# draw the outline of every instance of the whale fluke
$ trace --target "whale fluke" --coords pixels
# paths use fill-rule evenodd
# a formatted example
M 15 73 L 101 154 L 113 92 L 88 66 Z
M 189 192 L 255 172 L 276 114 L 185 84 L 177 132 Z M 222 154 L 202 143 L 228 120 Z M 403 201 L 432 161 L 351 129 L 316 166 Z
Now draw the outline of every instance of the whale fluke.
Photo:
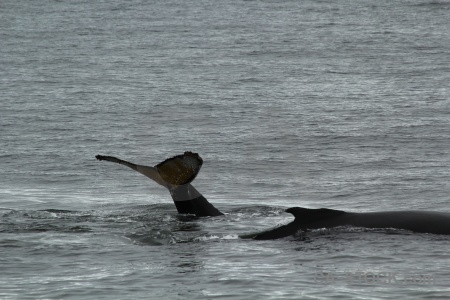
M 197 175 L 203 163 L 203 161 L 198 154 L 187 151 L 182 155 L 178 155 L 167 159 L 160 163 L 155 166 L 157 170 L 163 179 L 171 185 L 176 186 L 184 185 L 189 183 L 193 181 Z
M 96 159 L 102 161 L 102 160 L 117 163 L 128 167 L 142 174 L 151 179 L 160 185 L 165 187 L 169 190 L 178 212 L 184 214 L 194 214 L 197 216 L 213 216 L 224 215 L 220 211 L 207 201 L 208 200 L 190 184 L 196 177 L 203 163 L 202 158 L 196 153 L 187 151 L 184 154 L 175 156 L 167 159 L 153 167 L 149 166 L 138 165 L 112 156 L 96 155 Z
M 96 159 L 101 161 L 103 160 L 118 163 L 129 167 L 143 174 L 162 185 L 179 186 L 188 184 L 194 180 L 201 168 L 203 161 L 198 154 L 187 151 L 184 154 L 175 156 L 167 159 L 153 167 L 140 166 L 120 159 L 112 156 L 96 155 Z M 154 172 L 156 171 L 159 176 Z M 161 182 L 162 179 L 165 183 Z

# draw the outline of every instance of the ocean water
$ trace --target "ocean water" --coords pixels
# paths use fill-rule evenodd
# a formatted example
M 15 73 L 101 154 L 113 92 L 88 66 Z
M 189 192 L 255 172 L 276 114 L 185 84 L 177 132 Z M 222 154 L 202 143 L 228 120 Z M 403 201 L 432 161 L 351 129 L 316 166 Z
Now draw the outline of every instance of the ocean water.
M 316 230 L 305 235 L 270 241 L 243 240 L 238 235 L 270 228 L 293 220 L 283 209 L 294 206 L 341 209 L 351 211 L 403 210 L 407 209 L 449 211 L 450 187 L 450 2 L 444 0 L 362 1 L 233 1 L 110 1 L 54 0 L 32 1 L 2 0 L 0 7 L 0 299 L 436 299 L 450 298 L 450 238 L 443 236 L 402 231 L 343 228 Z M 188 151 L 198 152 L 205 162 L 193 185 L 226 215 L 206 218 L 178 215 L 168 192 L 143 176 L 122 166 L 94 160 L 96 154 L 113 155 L 139 164 L 154 165 L 168 157 Z

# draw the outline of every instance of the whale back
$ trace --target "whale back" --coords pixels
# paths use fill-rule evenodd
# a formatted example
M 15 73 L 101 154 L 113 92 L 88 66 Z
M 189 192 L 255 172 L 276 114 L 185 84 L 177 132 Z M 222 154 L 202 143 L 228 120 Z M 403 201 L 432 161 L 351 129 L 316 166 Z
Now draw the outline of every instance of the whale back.
M 315 209 L 311 209 L 299 207 L 293 207 L 286 210 L 286 212 L 291 213 L 295 218 L 294 222 L 298 225 L 305 225 L 313 223 L 321 223 L 324 221 L 329 222 L 327 221 L 335 217 L 343 215 L 347 213 L 345 211 L 329 209 L 325 208 Z
M 298 207 L 293 207 L 286 210 L 286 212 L 293 214 L 295 218 L 295 220 L 285 225 L 278 227 L 259 233 L 254 233 L 246 235 L 242 235 L 241 238 L 252 238 L 258 240 L 266 240 L 282 238 L 295 234 L 297 231 L 325 227 L 337 221 L 332 221 L 340 218 L 334 218 L 346 214 L 346 212 L 342 211 L 322 208 L 320 209 L 310 209 Z

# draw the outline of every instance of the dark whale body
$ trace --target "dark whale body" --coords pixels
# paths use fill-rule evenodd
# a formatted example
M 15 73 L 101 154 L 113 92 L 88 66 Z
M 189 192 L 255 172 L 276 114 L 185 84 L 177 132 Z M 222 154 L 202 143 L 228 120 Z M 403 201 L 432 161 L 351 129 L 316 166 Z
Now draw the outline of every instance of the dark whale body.
M 301 230 L 305 231 L 309 229 L 330 228 L 341 226 L 350 226 L 370 228 L 391 228 L 402 229 L 422 233 L 429 233 L 450 235 L 450 213 L 426 211 L 394 211 L 359 213 L 355 213 L 323 208 L 319 209 L 310 209 L 298 207 L 293 207 L 285 210 L 296 218 L 290 223 L 264 232 L 242 236 L 242 238 L 251 238 L 259 240 L 277 239 L 292 235 Z M 216 208 L 201 194 L 191 185 L 204 162 L 198 154 L 189 152 L 167 159 L 153 167 L 134 164 L 118 158 L 110 156 L 97 155 L 96 159 L 108 161 L 124 165 L 146 176 L 169 190 L 169 191 L 179 214 L 193 214 L 199 217 L 208 216 L 218 216 L 224 214 Z
M 450 213 L 426 211 L 390 211 L 378 212 L 356 213 L 323 208 L 319 209 L 312 209 L 297 207 L 286 209 L 286 212 L 293 214 L 296 218 L 291 223 L 260 233 L 243 236 L 243 238 L 251 238 L 259 240 L 277 239 L 289 236 L 294 234 L 300 230 L 305 231 L 309 229 L 331 228 L 341 226 L 349 226 L 369 228 L 391 228 L 407 230 L 420 233 L 426 233 L 450 235 Z

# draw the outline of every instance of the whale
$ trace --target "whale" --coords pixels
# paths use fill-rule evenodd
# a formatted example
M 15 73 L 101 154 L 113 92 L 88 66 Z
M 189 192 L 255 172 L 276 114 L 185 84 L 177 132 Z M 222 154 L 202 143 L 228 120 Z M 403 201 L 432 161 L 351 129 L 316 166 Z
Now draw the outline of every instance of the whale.
M 284 211 L 292 214 L 295 218 L 292 222 L 263 232 L 250 234 L 241 236 L 241 238 L 251 238 L 257 240 L 269 240 L 282 238 L 294 235 L 299 231 L 304 232 L 315 229 L 332 228 L 342 226 L 349 226 L 362 228 L 381 229 L 391 228 L 405 230 L 418 233 L 425 233 L 446 235 L 450 235 L 450 213 L 433 211 L 391 211 L 369 212 L 350 212 L 325 208 L 313 209 L 298 207 L 291 207 Z
M 450 213 L 430 211 L 392 211 L 370 212 L 350 212 L 325 208 L 314 209 L 298 207 L 291 207 L 284 211 L 296 217 L 291 223 L 273 228 L 259 233 L 253 233 L 239 236 L 243 238 L 251 238 L 257 240 L 264 240 L 277 239 L 294 235 L 298 232 L 324 228 L 330 228 L 342 226 L 348 226 L 368 228 L 390 228 L 406 230 L 419 233 L 426 233 L 450 235 Z M 138 165 L 113 156 L 95 155 L 96 159 L 100 161 L 107 161 L 126 166 L 144 175 L 169 191 L 178 213 L 183 214 L 192 214 L 198 217 L 210 217 L 224 215 L 221 211 L 212 205 L 191 183 L 196 177 L 200 170 L 203 163 L 202 158 L 196 153 L 187 151 L 182 154 L 171 157 L 153 166 Z
M 95 155 L 96 159 L 100 161 L 107 161 L 126 166 L 142 174 L 158 184 L 168 189 L 173 200 L 178 213 L 183 214 L 192 214 L 198 217 L 215 216 L 223 215 L 223 213 L 216 208 L 199 192 L 190 184 L 197 175 L 203 163 L 202 158 L 196 153 L 187 151 L 183 154 L 174 156 L 163 161 L 155 166 L 148 166 L 135 164 L 118 158 L 113 156 Z

